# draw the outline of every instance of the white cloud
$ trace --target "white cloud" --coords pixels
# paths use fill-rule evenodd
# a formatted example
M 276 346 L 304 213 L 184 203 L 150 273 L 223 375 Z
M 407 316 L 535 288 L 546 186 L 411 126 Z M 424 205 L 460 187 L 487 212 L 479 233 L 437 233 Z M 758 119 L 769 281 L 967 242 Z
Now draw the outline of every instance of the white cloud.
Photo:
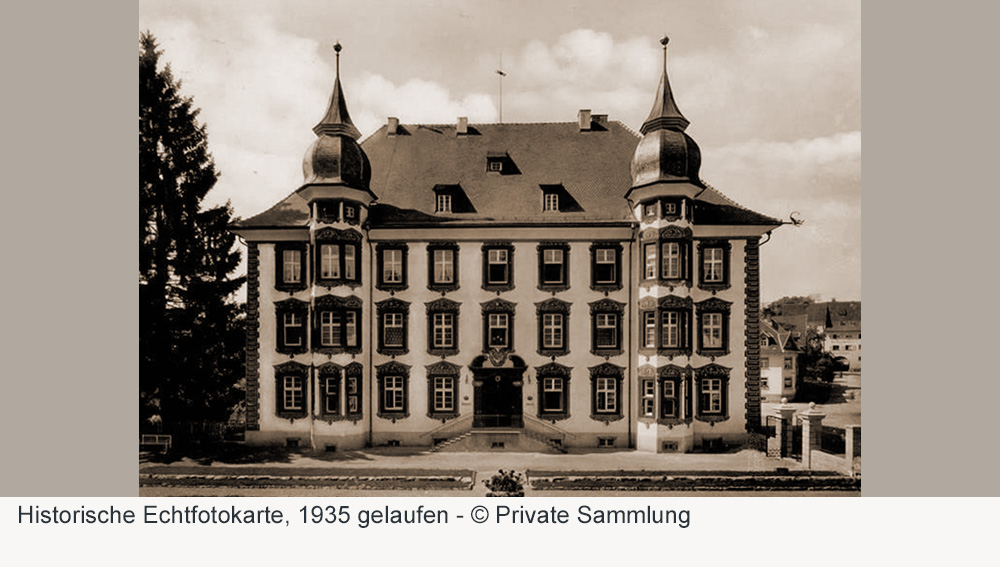
M 367 134 L 379 128 L 389 116 L 398 117 L 402 123 L 454 123 L 459 116 L 466 116 L 473 122 L 491 122 L 497 119 L 498 112 L 490 96 L 482 93 L 471 93 L 457 98 L 445 87 L 438 83 L 417 79 L 412 79 L 398 86 L 391 81 L 377 74 L 365 73 L 357 85 L 351 87 L 348 96 L 353 119 L 360 130 Z

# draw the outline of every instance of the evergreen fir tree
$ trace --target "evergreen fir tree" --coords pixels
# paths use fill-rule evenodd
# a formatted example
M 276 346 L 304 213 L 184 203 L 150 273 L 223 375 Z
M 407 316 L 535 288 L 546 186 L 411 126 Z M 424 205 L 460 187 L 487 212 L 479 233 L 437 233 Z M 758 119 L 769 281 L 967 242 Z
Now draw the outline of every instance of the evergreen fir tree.
M 234 235 L 227 230 L 232 211 L 229 203 L 213 208 L 202 208 L 202 201 L 217 181 L 218 173 L 208 149 L 206 127 L 197 123 L 198 110 L 193 108 L 191 98 L 180 95 L 181 84 L 173 78 L 168 64 L 160 67 L 160 53 L 154 37 L 148 32 L 141 34 L 139 66 L 140 94 L 139 276 L 140 294 L 140 418 L 145 424 L 151 416 L 159 415 L 165 430 L 180 435 L 186 422 L 224 421 L 241 396 L 243 337 L 241 308 L 231 299 L 245 279 L 229 277 L 241 262 Z

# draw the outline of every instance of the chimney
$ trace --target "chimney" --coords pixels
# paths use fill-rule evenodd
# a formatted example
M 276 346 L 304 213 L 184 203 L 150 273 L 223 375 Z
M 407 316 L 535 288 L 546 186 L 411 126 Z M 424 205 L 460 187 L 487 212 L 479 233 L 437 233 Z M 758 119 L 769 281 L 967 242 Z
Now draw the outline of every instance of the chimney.
M 456 135 L 463 136 L 468 134 L 468 117 L 458 117 L 457 122 L 456 131 Z
M 591 109 L 581 109 L 578 113 L 579 125 L 580 131 L 589 131 L 591 128 Z
M 387 136 L 395 136 L 398 131 L 399 121 L 397 117 L 389 117 L 387 125 Z

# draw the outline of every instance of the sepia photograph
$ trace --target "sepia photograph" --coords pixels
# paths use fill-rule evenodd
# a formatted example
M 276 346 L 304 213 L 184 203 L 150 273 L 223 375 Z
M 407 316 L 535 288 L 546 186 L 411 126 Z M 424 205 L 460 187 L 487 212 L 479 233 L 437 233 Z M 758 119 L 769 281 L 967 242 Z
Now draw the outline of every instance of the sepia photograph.
M 139 2 L 139 496 L 163 496 L 857 496 L 861 494 L 861 10 L 859 2 L 501 1 L 144 1 Z

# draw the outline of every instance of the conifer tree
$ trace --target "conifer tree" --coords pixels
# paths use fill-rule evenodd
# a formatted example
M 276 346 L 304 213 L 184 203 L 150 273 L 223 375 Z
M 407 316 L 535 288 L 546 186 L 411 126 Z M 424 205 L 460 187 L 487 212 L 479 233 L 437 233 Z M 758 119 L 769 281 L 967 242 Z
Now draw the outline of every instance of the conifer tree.
M 225 420 L 240 397 L 243 340 L 241 310 L 232 298 L 245 279 L 230 277 L 240 263 L 240 252 L 235 246 L 235 236 L 227 230 L 232 214 L 230 203 L 206 209 L 201 204 L 219 176 L 208 148 L 206 126 L 197 122 L 198 110 L 193 107 L 191 98 L 180 95 L 181 81 L 175 81 L 168 65 L 161 65 L 156 39 L 147 31 L 140 38 L 139 77 L 139 139 L 140 181 L 139 185 L 140 385 L 140 418 L 144 424 L 153 416 L 159 416 L 165 430 L 181 435 L 185 423 Z

